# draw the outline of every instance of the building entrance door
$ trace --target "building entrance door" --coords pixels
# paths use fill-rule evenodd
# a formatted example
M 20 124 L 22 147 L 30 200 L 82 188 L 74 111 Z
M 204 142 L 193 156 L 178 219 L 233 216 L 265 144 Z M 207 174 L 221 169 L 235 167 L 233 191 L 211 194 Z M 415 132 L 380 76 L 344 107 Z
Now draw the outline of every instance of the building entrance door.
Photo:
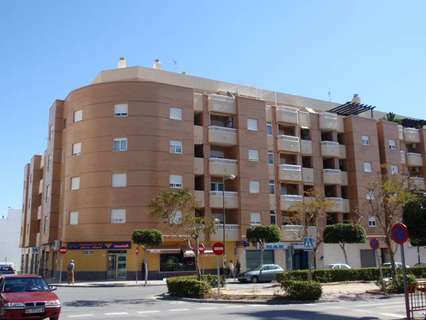
M 107 280 L 126 280 L 127 278 L 127 254 L 125 253 L 108 253 L 107 256 Z

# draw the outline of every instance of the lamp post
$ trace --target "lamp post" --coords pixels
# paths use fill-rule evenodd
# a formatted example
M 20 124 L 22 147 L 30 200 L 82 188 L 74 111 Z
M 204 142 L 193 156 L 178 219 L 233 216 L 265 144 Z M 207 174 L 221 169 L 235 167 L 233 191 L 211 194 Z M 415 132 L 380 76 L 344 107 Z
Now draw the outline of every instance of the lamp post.
M 222 225 L 223 229 L 223 234 L 224 252 L 223 256 L 224 262 L 224 269 L 225 271 L 226 263 L 226 231 L 225 233 L 226 218 L 225 209 L 226 211 L 225 204 L 225 182 L 228 180 L 233 180 L 237 177 L 234 175 L 231 175 L 227 176 L 223 176 L 222 179 L 222 190 L 223 210 L 223 221 Z

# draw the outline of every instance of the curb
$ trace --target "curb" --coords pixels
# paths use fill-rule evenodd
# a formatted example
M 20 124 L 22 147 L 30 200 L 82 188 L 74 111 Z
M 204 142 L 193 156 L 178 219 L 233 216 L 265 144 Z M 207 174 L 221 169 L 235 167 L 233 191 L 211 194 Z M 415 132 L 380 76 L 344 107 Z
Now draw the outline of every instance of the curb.
M 89 285 L 91 284 L 86 285 L 78 284 L 73 285 L 63 284 L 50 284 L 58 288 L 124 288 L 141 287 L 139 288 L 148 287 L 155 287 L 164 286 L 167 284 L 149 284 L 145 286 L 146 285 L 140 284 L 129 285 L 121 284 L 104 284 L 106 285 L 101 284 L 97 284 Z

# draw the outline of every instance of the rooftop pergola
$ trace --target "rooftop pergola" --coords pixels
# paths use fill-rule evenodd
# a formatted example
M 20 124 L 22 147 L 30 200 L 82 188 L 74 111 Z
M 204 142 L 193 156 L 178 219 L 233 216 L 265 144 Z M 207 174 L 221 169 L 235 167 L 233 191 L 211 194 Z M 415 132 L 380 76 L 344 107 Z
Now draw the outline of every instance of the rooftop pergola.
M 343 116 L 347 116 L 356 115 L 369 111 L 372 113 L 375 108 L 375 106 L 367 105 L 359 103 L 350 102 L 346 102 L 346 103 L 328 110 L 328 112 L 336 113 L 337 114 Z

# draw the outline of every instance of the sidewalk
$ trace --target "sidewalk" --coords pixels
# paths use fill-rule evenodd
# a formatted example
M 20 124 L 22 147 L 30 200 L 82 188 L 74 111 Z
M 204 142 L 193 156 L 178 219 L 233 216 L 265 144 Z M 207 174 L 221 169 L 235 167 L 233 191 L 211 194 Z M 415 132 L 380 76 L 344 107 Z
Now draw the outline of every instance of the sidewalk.
M 91 282 L 77 282 L 74 284 L 68 284 L 67 282 L 57 283 L 50 283 L 50 285 L 58 287 L 78 287 L 76 288 L 90 287 L 94 288 L 98 287 L 102 288 L 103 287 L 143 287 L 145 283 L 144 280 L 139 280 L 138 282 L 134 281 L 113 281 Z M 151 280 L 147 282 L 147 286 L 165 286 L 167 281 L 163 280 Z

